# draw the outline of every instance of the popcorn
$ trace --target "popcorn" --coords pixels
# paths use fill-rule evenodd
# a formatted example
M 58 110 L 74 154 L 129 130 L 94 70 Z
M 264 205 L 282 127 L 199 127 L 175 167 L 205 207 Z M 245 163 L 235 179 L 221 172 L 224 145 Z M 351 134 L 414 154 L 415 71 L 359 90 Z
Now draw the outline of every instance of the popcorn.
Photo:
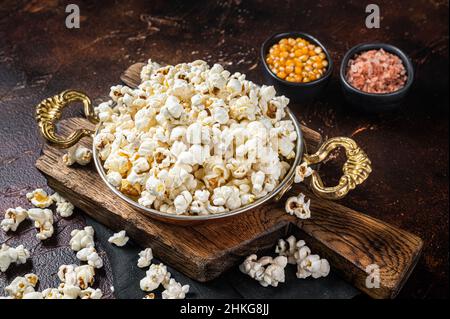
M 121 247 L 125 245 L 128 241 L 129 239 L 130 238 L 126 236 L 126 234 L 125 230 L 123 230 L 119 232 L 114 234 L 108 239 L 108 243 L 109 242 L 116 245 L 117 246 Z
M 309 255 L 303 259 L 298 265 L 297 272 L 296 274 L 298 278 L 306 278 L 310 276 L 314 278 L 326 277 L 329 273 L 330 269 L 330 265 L 326 259 L 322 259 L 317 255 Z
M 94 230 L 92 226 L 87 226 L 82 230 L 80 230 L 76 229 L 71 232 L 71 239 L 69 243 L 71 247 L 71 249 L 78 252 L 79 251 L 84 248 L 90 247 L 94 247 Z
M 146 248 L 146 249 L 142 251 L 139 253 L 139 257 L 137 265 L 140 268 L 144 268 L 149 266 L 150 265 L 153 258 L 152 248 Z
M 26 261 L 30 256 L 29 250 L 25 249 L 23 245 L 20 245 L 14 248 L 9 246 L 3 243 L 0 250 L 0 272 L 5 272 L 9 267 L 13 263 L 18 264 L 22 264 L 26 263 Z
M 303 163 L 296 167 L 295 172 L 294 183 L 301 183 L 307 177 L 311 176 L 313 170 L 309 167 L 307 165 L 304 161 Z
M 76 256 L 79 260 L 88 262 L 88 265 L 90 265 L 95 268 L 102 268 L 103 266 L 103 262 L 99 255 L 94 247 L 86 247 L 77 252 Z
M 34 274 L 30 273 L 25 275 L 24 277 L 18 276 L 7 286 L 4 289 L 10 298 L 15 299 L 41 299 L 38 293 L 35 292 L 35 287 L 38 281 L 38 277 Z
M 69 217 L 73 214 L 74 206 L 74 205 L 69 202 L 58 193 L 53 193 L 55 194 L 51 195 L 52 200 L 56 203 L 56 212 L 60 214 L 60 216 L 65 217 Z
M 48 288 L 41 292 L 44 299 L 75 299 L 79 298 L 84 299 L 100 299 L 103 295 L 100 289 L 94 289 L 90 287 L 94 284 L 94 279 L 95 271 L 93 266 L 89 265 L 75 266 L 77 265 L 60 265 L 57 275 L 61 282 L 57 288 Z
M 76 163 L 80 165 L 86 165 L 91 162 L 92 157 L 92 151 L 83 146 L 79 145 L 75 145 L 70 148 L 66 154 L 64 154 L 62 159 L 64 164 L 68 166 L 70 166 Z
M 82 299 L 101 299 L 103 295 L 102 291 L 99 289 L 94 289 L 90 287 L 80 291 L 79 296 Z
M 306 278 L 311 276 L 315 278 L 323 277 L 327 276 L 330 270 L 330 265 L 326 259 L 322 259 L 317 255 L 311 255 L 311 251 L 309 247 L 307 247 L 305 241 L 301 240 L 297 241 L 294 236 L 289 236 L 286 240 L 280 239 L 275 250 L 280 256 L 286 256 L 288 263 L 297 265 L 297 272 L 296 274 L 297 278 Z
M 287 240 L 281 239 L 280 238 L 276 247 L 275 252 L 279 254 L 280 256 L 284 256 L 287 257 L 287 260 L 289 264 L 296 264 L 296 260 L 294 256 L 296 252 L 297 245 L 297 241 L 295 237 L 291 236 L 286 239 Z
M 41 208 L 45 208 L 50 206 L 53 202 L 52 198 L 42 189 L 40 188 L 38 189 L 37 189 L 32 192 L 26 194 L 27 199 L 35 206 Z
M 53 212 L 49 209 L 34 208 L 28 210 L 28 216 L 30 220 L 34 221 L 35 227 L 39 229 L 39 231 L 35 236 L 40 240 L 45 240 L 49 238 L 53 235 L 54 230 L 53 223 L 54 222 L 53 217 Z
M 63 299 L 63 293 L 62 293 L 56 288 L 48 288 L 44 290 L 43 289 L 42 294 L 44 299 Z
M 61 295 L 61 299 L 77 299 L 80 294 L 81 290 L 81 288 L 75 285 L 71 285 L 63 283 L 61 283 L 58 288 L 58 291 Z
M 61 282 L 68 286 L 76 286 L 82 289 L 87 289 L 88 287 L 93 285 L 95 272 L 94 268 L 90 265 L 83 265 L 79 266 L 71 265 L 61 265 L 58 272 L 58 276 Z
M 285 118 L 288 98 L 276 96 L 275 88 L 268 86 L 259 86 L 249 81 L 240 73 L 231 74 L 217 63 L 211 67 L 203 60 L 162 67 L 150 60 L 141 73 L 142 83 L 135 89 L 119 85 L 111 87 L 110 100 L 100 104 L 95 109 L 102 122 L 93 143 L 102 160 L 108 182 L 120 191 L 136 200 L 140 205 L 170 214 L 202 215 L 223 213 L 249 204 L 273 191 L 289 170 L 289 160 L 295 157 L 297 137 L 293 123 Z M 195 191 L 205 191 L 204 195 L 196 198 Z M 242 180 L 246 186 L 239 187 Z
M 258 281 L 261 285 L 265 287 L 270 286 L 277 287 L 280 282 L 283 283 L 285 280 L 285 276 L 284 269 L 287 264 L 287 258 L 284 256 L 279 256 L 275 258 L 270 257 L 266 256 L 261 258 L 258 260 L 256 255 L 254 254 L 247 257 L 245 261 L 239 267 L 242 272 L 248 275 L 252 278 Z
M 5 212 L 5 216 L 3 220 L 1 221 L 1 225 L 2 229 L 6 232 L 10 230 L 12 231 L 16 231 L 21 222 L 27 218 L 28 216 L 27 210 L 26 210 L 21 207 L 17 207 L 14 209 L 15 208 L 10 208 Z
M 166 266 L 162 264 L 152 264 L 147 272 L 145 277 L 140 281 L 140 286 L 141 290 L 148 292 L 152 291 L 158 288 L 162 284 L 164 285 L 169 282 L 171 275 L 167 270 Z
M 182 214 L 186 212 L 188 210 L 187 209 L 192 201 L 192 195 L 187 191 L 183 191 L 182 193 L 175 198 L 174 203 L 176 211 L 176 214 Z
M 301 219 L 307 219 L 311 217 L 310 206 L 310 200 L 307 200 L 309 201 L 305 203 L 305 195 L 301 193 L 296 197 L 294 196 L 287 199 L 285 206 L 285 209 L 288 214 L 293 215 Z
M 165 299 L 184 299 L 187 292 L 188 293 L 189 291 L 189 285 L 183 285 L 183 286 L 179 283 L 174 280 L 176 279 L 171 278 L 168 284 L 165 285 L 165 289 L 162 293 L 162 298 Z

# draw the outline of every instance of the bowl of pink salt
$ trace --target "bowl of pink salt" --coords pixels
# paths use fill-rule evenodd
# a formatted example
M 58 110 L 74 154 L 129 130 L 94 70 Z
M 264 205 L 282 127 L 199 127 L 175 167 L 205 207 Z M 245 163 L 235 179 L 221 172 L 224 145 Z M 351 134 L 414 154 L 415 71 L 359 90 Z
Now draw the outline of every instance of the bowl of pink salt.
M 380 43 L 375 43 L 371 44 L 361 44 L 354 47 L 347 52 L 342 61 L 340 71 L 340 80 L 343 93 L 348 103 L 355 108 L 366 112 L 375 113 L 392 110 L 401 105 L 413 82 L 414 74 L 413 66 L 410 59 L 403 51 L 396 47 L 388 44 Z

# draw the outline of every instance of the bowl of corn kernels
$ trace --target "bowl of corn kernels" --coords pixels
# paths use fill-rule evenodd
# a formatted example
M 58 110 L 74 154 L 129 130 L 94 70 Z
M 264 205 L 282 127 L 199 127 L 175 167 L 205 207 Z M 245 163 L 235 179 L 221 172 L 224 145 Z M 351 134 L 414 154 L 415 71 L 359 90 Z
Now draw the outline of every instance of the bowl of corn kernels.
M 283 94 L 295 102 L 302 102 L 312 100 L 324 89 L 328 82 L 332 73 L 333 65 L 329 52 L 326 49 L 316 38 L 308 34 L 300 32 L 288 32 L 284 33 L 277 33 L 268 38 L 261 46 L 261 58 L 265 77 L 267 82 L 274 86 L 279 94 Z

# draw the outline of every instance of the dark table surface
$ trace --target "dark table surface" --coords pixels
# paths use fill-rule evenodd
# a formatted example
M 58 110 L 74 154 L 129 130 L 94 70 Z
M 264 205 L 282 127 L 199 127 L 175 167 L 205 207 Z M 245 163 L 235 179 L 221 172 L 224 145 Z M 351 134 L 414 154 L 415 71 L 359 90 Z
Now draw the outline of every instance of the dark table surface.
M 81 29 L 65 28 L 65 6 L 70 2 L 54 0 L 15 1 L 3 0 L 0 4 L 0 212 L 19 205 L 30 207 L 23 195 L 36 187 L 45 187 L 47 181 L 33 166 L 43 143 L 38 136 L 33 114 L 34 107 L 39 101 L 64 89 L 73 88 L 84 91 L 97 102 L 106 96 L 111 85 L 119 83 L 119 75 L 130 64 L 148 59 L 172 63 L 203 59 L 211 63 L 220 62 L 229 70 L 244 72 L 254 82 L 263 83 L 258 55 L 261 42 L 274 32 L 293 30 L 303 31 L 314 35 L 327 46 L 337 66 L 348 48 L 361 42 L 377 41 L 390 43 L 400 47 L 412 58 L 416 69 L 416 77 L 413 89 L 401 109 L 393 113 L 372 116 L 356 113 L 348 108 L 340 92 L 336 68 L 330 85 L 317 102 L 294 106 L 301 121 L 326 136 L 352 136 L 368 153 L 373 163 L 373 173 L 365 184 L 342 201 L 345 205 L 408 230 L 424 239 L 424 254 L 398 297 L 425 298 L 448 297 L 448 184 L 448 1 L 378 1 L 382 16 L 380 29 L 366 29 L 365 24 L 365 3 L 358 1 L 242 1 L 238 0 L 201 2 L 197 1 L 70 1 L 79 5 L 81 13 Z M 191 284 L 194 297 L 336 297 L 347 298 L 357 295 L 355 290 L 335 276 L 317 281 L 293 282 L 278 290 L 263 290 L 254 282 L 244 279 L 235 269 L 207 285 L 193 282 L 174 272 L 174 276 Z M 78 211 L 72 219 L 57 221 L 57 234 L 49 242 L 41 243 L 36 240 L 30 224 L 25 223 L 16 234 L 0 232 L 0 241 L 13 245 L 26 242 L 32 252 L 33 262 L 0 275 L 0 288 L 17 275 L 33 269 L 43 278 L 42 286 L 55 284 L 57 264 L 75 262 L 74 255 L 67 246 L 70 230 L 86 224 L 85 215 Z M 97 278 L 107 297 L 113 296 L 108 287 L 114 283 L 117 297 L 143 297 L 137 282 L 145 274 L 135 266 L 138 247 L 131 243 L 124 249 L 113 249 L 106 241 L 110 231 L 88 219 L 96 227 L 98 244 L 107 264 Z M 336 180 L 335 172 L 342 162 L 334 161 L 322 168 L 330 183 Z M 64 116 L 81 116 L 80 108 L 70 108 Z

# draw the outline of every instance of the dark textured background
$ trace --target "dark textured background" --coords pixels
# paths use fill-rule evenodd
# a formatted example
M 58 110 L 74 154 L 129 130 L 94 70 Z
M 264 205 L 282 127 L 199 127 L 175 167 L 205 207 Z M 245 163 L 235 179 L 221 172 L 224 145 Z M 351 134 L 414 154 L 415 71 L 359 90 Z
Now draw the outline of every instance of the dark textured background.
M 448 297 L 448 1 L 378 1 L 382 13 L 381 29 L 366 29 L 364 25 L 366 3 L 359 1 L 339 2 L 330 0 L 308 1 L 160 1 L 69 1 L 79 4 L 82 16 L 80 29 L 65 29 L 65 1 L 51 0 L 20 1 L 2 0 L 0 4 L 0 212 L 19 204 L 28 208 L 24 193 L 47 183 L 33 166 L 41 148 L 33 116 L 33 108 L 39 101 L 64 89 L 73 88 L 85 91 L 97 102 L 107 95 L 109 86 L 118 83 L 119 74 L 130 64 L 150 58 L 169 63 L 183 62 L 201 58 L 211 62 L 219 62 L 232 71 L 247 72 L 249 79 L 262 83 L 262 74 L 258 58 L 259 46 L 271 33 L 296 29 L 314 35 L 328 47 L 335 63 L 339 65 L 344 52 L 357 43 L 369 41 L 384 41 L 398 46 L 408 53 L 416 66 L 416 81 L 404 107 L 395 113 L 372 116 L 354 113 L 345 106 L 337 81 L 337 69 L 328 89 L 318 102 L 295 106 L 302 122 L 319 131 L 325 136 L 352 136 L 362 145 L 372 159 L 374 172 L 366 183 L 342 201 L 348 206 L 408 230 L 422 237 L 425 241 L 424 254 L 399 297 L 419 298 Z M 225 296 L 264 297 L 352 297 L 356 292 L 338 278 L 302 282 L 296 281 L 279 290 L 265 290 L 233 271 L 207 285 L 192 282 L 193 297 Z M 74 254 L 66 247 L 70 230 L 85 223 L 83 215 L 78 212 L 72 219 L 58 221 L 57 236 L 44 246 L 36 240 L 30 224 L 23 225 L 16 235 L 0 233 L 0 241 L 15 245 L 22 241 L 33 250 L 33 263 L 0 275 L 0 288 L 14 276 L 35 267 L 47 286 L 55 282 L 55 263 L 74 261 Z M 125 250 L 113 249 L 105 242 L 108 231 L 97 224 L 99 247 L 109 258 L 104 271 L 99 274 L 98 281 L 108 295 L 113 273 L 117 297 L 141 297 L 137 282 L 145 273 L 135 267 L 137 248 L 131 244 Z M 330 183 L 334 180 L 342 159 L 323 167 Z M 68 116 L 81 115 L 80 109 L 73 108 L 66 112 Z

